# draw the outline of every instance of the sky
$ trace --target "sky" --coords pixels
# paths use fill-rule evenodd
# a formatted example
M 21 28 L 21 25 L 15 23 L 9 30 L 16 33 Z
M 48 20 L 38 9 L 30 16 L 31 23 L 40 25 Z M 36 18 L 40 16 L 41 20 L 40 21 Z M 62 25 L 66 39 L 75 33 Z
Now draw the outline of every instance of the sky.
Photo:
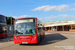
M 46 21 L 52 21 L 65 20 L 75 20 L 75 0 L 0 0 L 0 14 L 1 14 L 8 17 L 11 16 L 15 18 L 16 20 L 16 18 L 29 17 L 36 17 L 43 22 Z

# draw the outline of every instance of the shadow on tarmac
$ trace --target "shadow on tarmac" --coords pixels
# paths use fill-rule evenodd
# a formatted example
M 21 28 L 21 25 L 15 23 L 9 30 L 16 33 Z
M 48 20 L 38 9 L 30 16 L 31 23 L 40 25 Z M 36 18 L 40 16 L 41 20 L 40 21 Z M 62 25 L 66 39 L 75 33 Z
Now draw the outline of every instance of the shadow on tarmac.
M 69 39 L 68 38 L 58 33 L 54 33 L 56 34 L 49 34 L 45 35 L 44 39 L 42 39 L 42 41 L 38 44 L 20 44 L 23 45 L 29 46 L 33 46 L 46 45 L 51 44 L 62 41 L 63 40 Z
M 3 37 L 5 38 L 0 38 L 0 43 L 9 42 L 9 41 L 13 41 L 13 37 Z

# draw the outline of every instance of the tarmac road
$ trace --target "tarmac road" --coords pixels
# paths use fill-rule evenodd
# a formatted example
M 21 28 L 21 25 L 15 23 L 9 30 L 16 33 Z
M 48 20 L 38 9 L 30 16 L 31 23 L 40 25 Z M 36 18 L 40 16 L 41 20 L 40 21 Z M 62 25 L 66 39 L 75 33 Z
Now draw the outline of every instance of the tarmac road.
M 65 35 L 65 32 L 46 32 L 45 35 L 46 33 L 45 37 L 41 42 L 41 43 L 34 45 L 24 45 L 14 44 L 14 42 L 12 41 L 8 42 L 0 43 L 0 50 L 75 50 L 75 35 L 74 31 L 72 35 L 71 33 L 73 32 L 67 32 Z M 67 34 L 68 33 L 70 34 Z

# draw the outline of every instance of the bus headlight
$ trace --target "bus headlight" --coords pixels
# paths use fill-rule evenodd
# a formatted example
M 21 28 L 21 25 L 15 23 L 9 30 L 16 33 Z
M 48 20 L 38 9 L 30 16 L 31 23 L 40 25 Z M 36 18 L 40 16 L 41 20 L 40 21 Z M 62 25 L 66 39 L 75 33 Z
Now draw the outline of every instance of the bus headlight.
M 35 35 L 32 39 L 32 40 L 36 38 L 36 37 Z
M 18 40 L 15 36 L 14 38 L 17 40 Z
M 32 40 L 36 38 L 36 35 L 33 35 L 32 38 Z

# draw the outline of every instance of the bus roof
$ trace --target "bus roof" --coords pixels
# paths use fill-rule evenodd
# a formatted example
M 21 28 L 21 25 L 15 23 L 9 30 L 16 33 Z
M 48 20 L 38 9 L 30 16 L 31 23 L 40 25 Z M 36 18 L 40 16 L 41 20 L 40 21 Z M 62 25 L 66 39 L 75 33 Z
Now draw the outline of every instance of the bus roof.
M 0 14 L 0 16 L 6 17 L 5 16 Z
M 21 18 L 14 19 L 16 20 L 20 19 L 31 18 L 37 18 L 35 17 L 25 17 Z

